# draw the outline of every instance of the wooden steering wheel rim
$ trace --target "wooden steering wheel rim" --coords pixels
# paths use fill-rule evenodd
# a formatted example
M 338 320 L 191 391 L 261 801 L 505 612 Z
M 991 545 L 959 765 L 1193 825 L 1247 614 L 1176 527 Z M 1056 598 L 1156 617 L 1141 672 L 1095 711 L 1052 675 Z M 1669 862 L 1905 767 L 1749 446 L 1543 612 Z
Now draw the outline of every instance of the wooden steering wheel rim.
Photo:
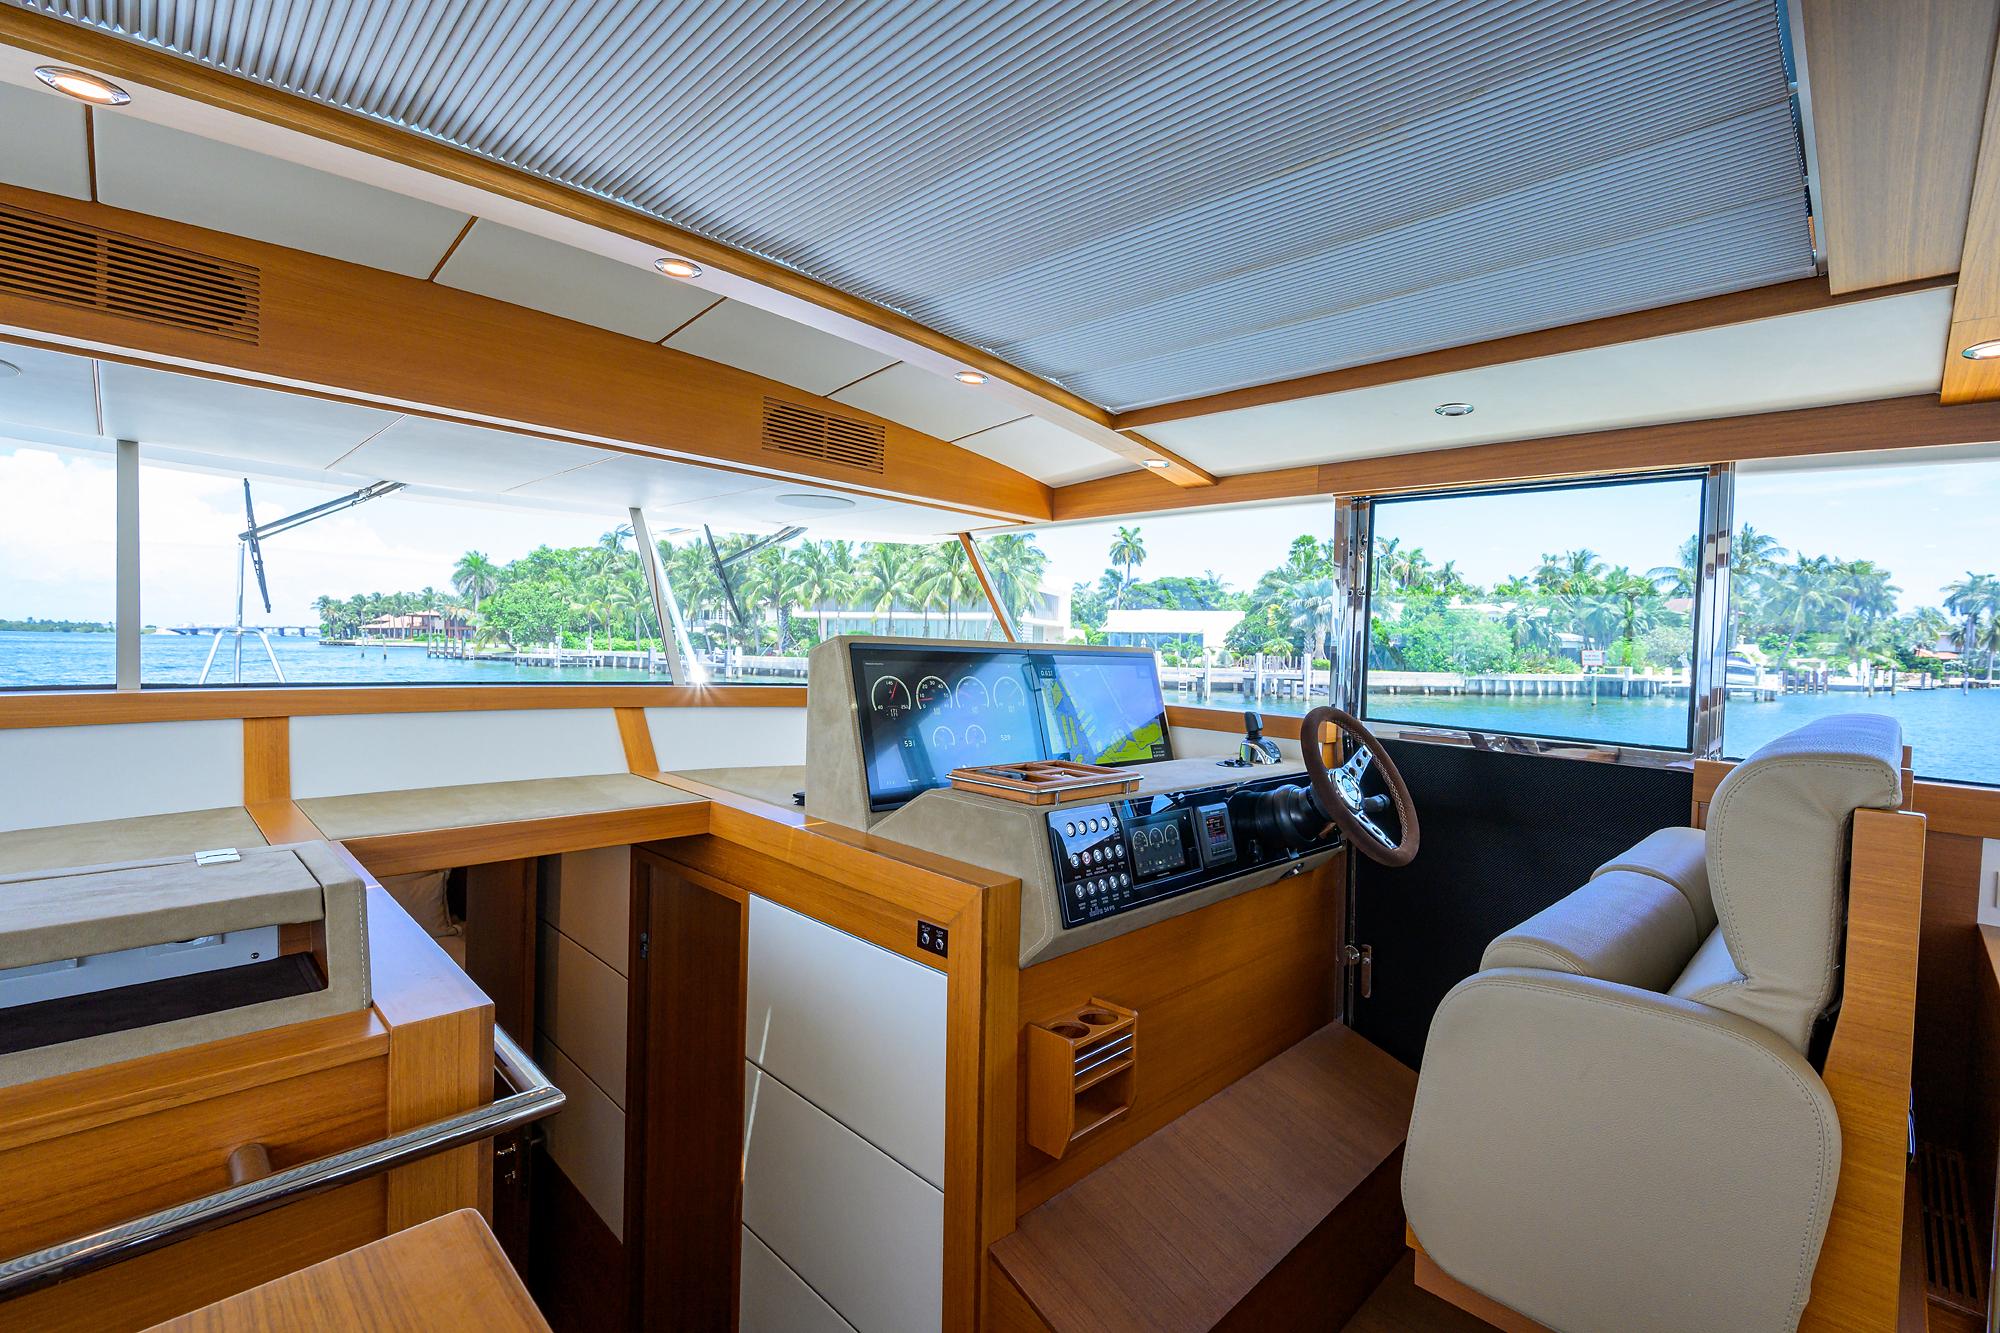
M 1384 746 L 1357 718 L 1337 707 L 1321 706 L 1308 713 L 1302 721 L 1300 733 L 1302 756 L 1316 804 L 1340 830 L 1347 842 L 1378 863 L 1392 867 L 1407 865 L 1418 853 L 1420 832 L 1416 808 L 1402 775 Z M 1383 830 L 1342 797 L 1326 762 L 1323 744 L 1319 741 L 1323 725 L 1329 722 L 1368 751 L 1372 764 L 1380 769 L 1399 820 L 1401 839 L 1391 844 Z

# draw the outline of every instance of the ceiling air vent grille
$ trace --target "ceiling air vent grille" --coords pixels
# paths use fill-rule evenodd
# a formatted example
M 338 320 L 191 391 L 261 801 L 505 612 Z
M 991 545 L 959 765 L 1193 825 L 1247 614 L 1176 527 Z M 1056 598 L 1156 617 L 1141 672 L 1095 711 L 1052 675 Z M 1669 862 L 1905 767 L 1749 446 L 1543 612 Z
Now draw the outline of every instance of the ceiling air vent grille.
M 211 334 L 253 344 L 259 341 L 260 273 L 255 267 L 0 204 L 0 293 L 101 312 L 178 329 Z
M 767 450 L 877 473 L 884 473 L 885 433 L 881 425 L 831 415 L 811 408 L 767 397 L 764 401 L 763 446 Z

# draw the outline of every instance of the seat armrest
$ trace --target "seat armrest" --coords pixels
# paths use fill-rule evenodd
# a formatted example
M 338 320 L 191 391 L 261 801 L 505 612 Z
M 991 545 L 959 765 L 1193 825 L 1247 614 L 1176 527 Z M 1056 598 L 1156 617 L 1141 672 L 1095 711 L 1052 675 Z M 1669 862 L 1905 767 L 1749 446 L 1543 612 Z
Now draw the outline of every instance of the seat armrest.
M 1411 1227 L 1428 1253 L 1450 1276 L 1553 1330 L 1623 1329 L 1641 1333 L 1792 1329 L 1804 1306 L 1836 1190 L 1841 1133 L 1830 1095 L 1806 1061 L 1777 1035 L 1747 1020 L 1695 1003 L 1591 978 L 1523 968 L 1482 972 L 1455 987 L 1439 1008 L 1429 1035 L 1406 1153 L 1403 1196 Z
M 1596 978 L 1655 991 L 1668 990 L 1700 944 L 1694 909 L 1674 886 L 1656 877 L 1629 871 L 1611 871 L 1600 875 L 1492 942 L 1482 958 L 1481 970 L 1504 967 L 1534 968 Z

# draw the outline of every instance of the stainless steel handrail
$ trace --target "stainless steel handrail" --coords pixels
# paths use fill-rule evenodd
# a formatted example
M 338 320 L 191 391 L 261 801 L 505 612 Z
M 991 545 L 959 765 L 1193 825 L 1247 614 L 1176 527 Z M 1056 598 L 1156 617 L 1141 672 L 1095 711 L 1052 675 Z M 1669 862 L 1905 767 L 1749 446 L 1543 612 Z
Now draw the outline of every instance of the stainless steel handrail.
M 495 1067 L 515 1091 L 482 1107 L 406 1130 L 377 1141 L 325 1157 L 0 1263 L 0 1300 L 53 1284 L 193 1236 L 472 1142 L 476 1142 L 549 1115 L 564 1105 L 565 1096 L 504 1031 L 494 1028 Z

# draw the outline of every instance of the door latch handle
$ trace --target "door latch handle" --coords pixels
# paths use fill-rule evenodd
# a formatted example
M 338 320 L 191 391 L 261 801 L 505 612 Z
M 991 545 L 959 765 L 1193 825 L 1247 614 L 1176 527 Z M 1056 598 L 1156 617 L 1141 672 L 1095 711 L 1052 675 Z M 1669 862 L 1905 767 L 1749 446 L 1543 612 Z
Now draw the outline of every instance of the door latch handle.
M 1359 946 L 1350 943 L 1344 947 L 1344 960 L 1349 968 L 1359 968 L 1358 993 L 1361 998 L 1370 998 L 1372 994 L 1372 975 L 1373 959 L 1372 946 L 1363 945 Z

